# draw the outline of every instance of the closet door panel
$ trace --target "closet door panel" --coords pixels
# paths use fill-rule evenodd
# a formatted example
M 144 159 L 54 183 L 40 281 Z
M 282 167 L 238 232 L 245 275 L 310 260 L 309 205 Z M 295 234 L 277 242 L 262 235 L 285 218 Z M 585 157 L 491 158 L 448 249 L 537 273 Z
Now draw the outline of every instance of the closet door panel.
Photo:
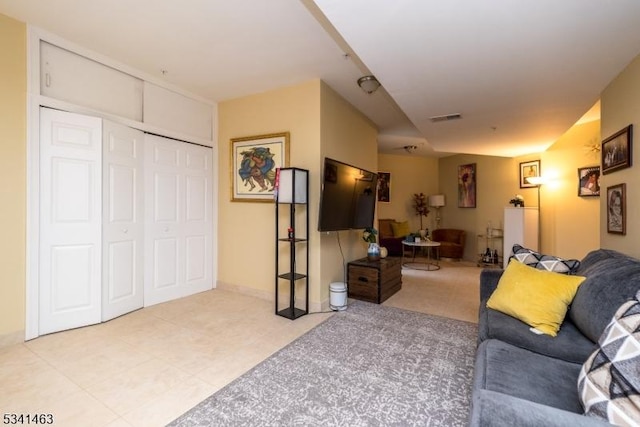
M 145 243 L 147 255 L 145 259 L 145 306 L 155 304 L 184 296 L 184 231 L 182 225 L 184 214 L 183 204 L 184 180 L 181 174 L 181 166 L 184 161 L 180 142 L 152 135 L 146 135 L 145 142 L 146 197 L 144 202 L 147 209 L 145 228 Z
M 211 176 L 211 149 L 147 134 L 145 150 L 147 154 L 145 168 L 147 187 L 145 204 L 147 208 L 146 232 L 145 236 L 147 251 L 145 259 L 145 305 L 150 305 L 213 288 L 212 269 L 212 224 L 211 205 L 212 201 Z
M 105 321 L 143 307 L 144 271 L 143 265 L 144 229 L 143 144 L 144 136 L 142 132 L 117 124 L 105 121 L 103 137 L 103 161 L 104 165 L 103 186 L 103 269 L 102 320 Z
M 204 289 L 212 285 L 212 232 L 213 226 L 212 221 L 212 152 L 210 148 L 192 145 L 187 145 L 186 150 L 186 166 L 185 170 L 186 188 L 186 229 L 188 238 L 187 243 L 186 263 L 187 269 L 187 281 L 193 288 Z
M 100 119 L 44 108 L 40 109 L 40 218 L 39 273 L 39 316 L 38 329 L 40 335 L 100 322 L 101 266 L 101 136 L 102 123 Z

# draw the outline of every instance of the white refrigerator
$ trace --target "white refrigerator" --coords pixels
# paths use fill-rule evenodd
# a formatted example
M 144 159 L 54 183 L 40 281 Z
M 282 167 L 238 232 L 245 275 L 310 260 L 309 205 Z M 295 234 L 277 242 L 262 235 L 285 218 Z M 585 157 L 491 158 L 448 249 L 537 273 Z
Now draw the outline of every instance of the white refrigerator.
M 513 248 L 514 243 L 539 252 L 539 212 L 537 207 L 506 207 L 504 211 L 503 262 L 503 267 L 506 268 Z

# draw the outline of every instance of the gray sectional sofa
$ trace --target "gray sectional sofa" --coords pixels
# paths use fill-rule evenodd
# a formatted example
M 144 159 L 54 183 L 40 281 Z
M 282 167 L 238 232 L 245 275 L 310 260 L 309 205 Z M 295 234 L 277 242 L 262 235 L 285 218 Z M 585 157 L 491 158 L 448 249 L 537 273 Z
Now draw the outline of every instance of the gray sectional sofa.
M 476 358 L 472 403 L 469 421 L 469 426 L 598 426 L 610 424 L 597 418 L 584 416 L 578 390 L 578 378 L 582 365 L 596 348 L 599 337 L 611 320 L 617 309 L 625 302 L 633 298 L 640 289 L 640 261 L 615 251 L 600 249 L 588 254 L 581 262 L 576 274 L 587 278 L 579 287 L 557 336 L 539 335 L 532 333 L 528 325 L 512 317 L 486 307 L 486 302 L 496 288 L 503 270 L 482 270 L 480 282 L 479 345 Z

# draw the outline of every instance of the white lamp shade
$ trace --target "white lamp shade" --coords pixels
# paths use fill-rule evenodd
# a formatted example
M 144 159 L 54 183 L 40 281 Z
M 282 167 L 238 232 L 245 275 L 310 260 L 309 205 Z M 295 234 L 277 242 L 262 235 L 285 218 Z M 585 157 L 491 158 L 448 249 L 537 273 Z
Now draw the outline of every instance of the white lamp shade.
M 279 178 L 278 185 L 277 202 L 282 203 L 307 203 L 307 187 L 308 171 L 295 168 L 284 168 L 279 170 Z
M 429 206 L 434 207 L 440 207 L 445 206 L 445 196 L 441 194 L 437 195 L 432 195 L 428 197 L 428 202 Z

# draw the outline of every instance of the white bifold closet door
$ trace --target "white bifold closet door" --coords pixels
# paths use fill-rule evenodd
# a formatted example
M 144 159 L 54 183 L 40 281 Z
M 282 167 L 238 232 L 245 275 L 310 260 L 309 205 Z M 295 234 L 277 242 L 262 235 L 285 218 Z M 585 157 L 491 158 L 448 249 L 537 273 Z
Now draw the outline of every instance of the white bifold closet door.
M 106 321 L 143 307 L 144 299 L 144 177 L 143 171 L 144 157 L 144 133 L 138 130 L 104 120 L 103 127 L 103 216 L 102 311 L 102 320 Z
M 212 165 L 212 149 L 152 135 L 146 135 L 145 148 L 145 306 L 151 305 L 208 290 L 213 288 L 212 257 Z
M 213 229 L 212 149 L 142 133 L 134 129 L 92 117 L 45 108 L 40 108 L 39 185 L 38 305 L 38 335 L 99 323 L 143 307 L 211 289 L 213 285 L 212 249 Z
M 39 335 L 101 322 L 101 242 L 102 220 L 101 216 L 102 196 L 101 178 L 102 136 L 100 119 L 45 108 L 41 108 L 40 139 L 40 169 L 39 192 L 40 196 L 39 245 L 39 258 L 38 323 Z

